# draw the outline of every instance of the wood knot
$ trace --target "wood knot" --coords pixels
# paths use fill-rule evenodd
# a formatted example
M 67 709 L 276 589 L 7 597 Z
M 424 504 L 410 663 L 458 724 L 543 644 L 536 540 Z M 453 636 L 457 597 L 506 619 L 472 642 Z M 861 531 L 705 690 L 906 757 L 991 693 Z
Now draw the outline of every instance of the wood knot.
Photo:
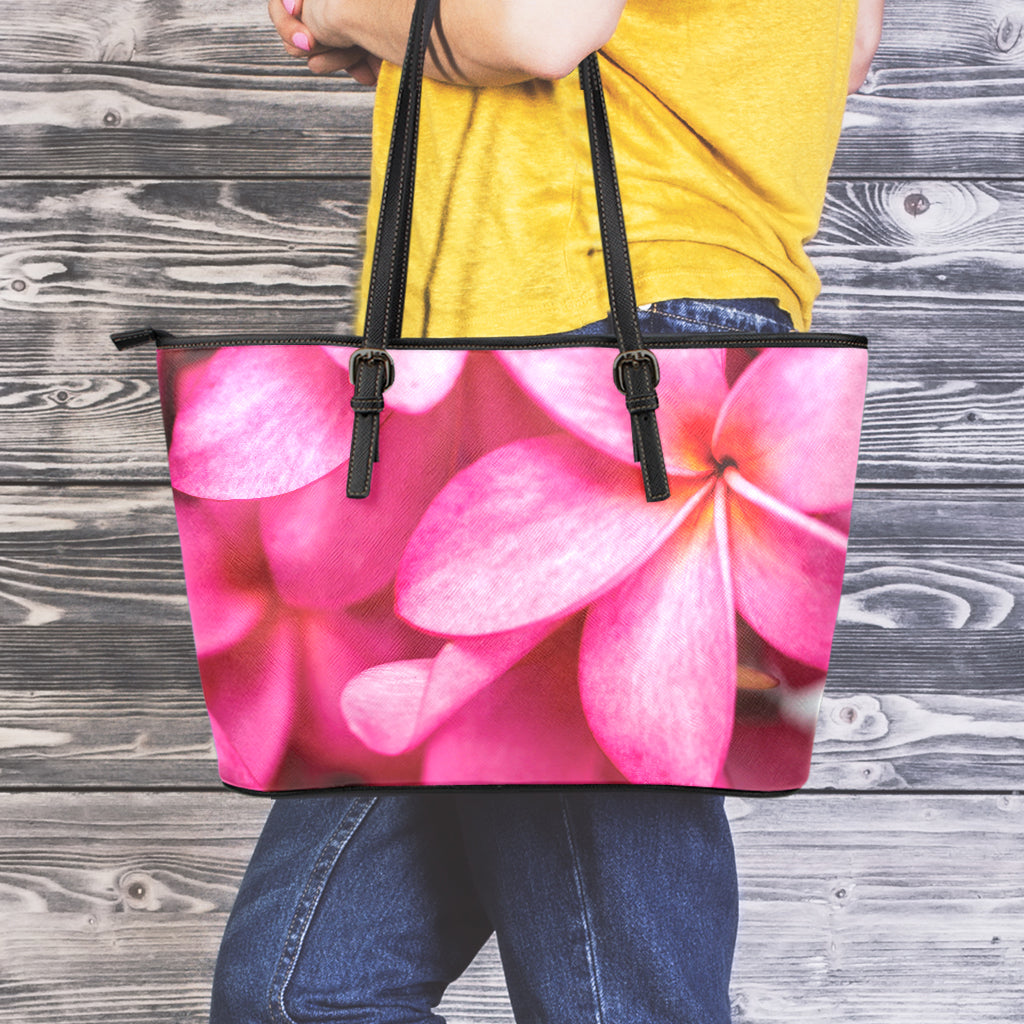
M 747 995 L 741 991 L 732 996 L 730 1007 L 731 1011 L 731 1019 L 735 1022 L 743 1021 L 748 1019 L 749 999 Z
M 918 192 L 906 196 L 903 203 L 905 211 L 911 216 L 916 217 L 920 216 L 927 212 L 931 204 L 926 196 Z
M 117 112 L 113 110 L 108 110 L 103 117 L 103 124 L 108 127 L 114 127 L 120 125 L 122 120 L 121 115 Z
M 852 882 L 848 885 L 838 878 L 833 878 L 831 882 L 832 887 L 828 896 L 828 901 L 835 907 L 848 907 L 855 899 L 854 894 L 851 890 L 856 888 L 856 883 Z
M 137 910 L 151 910 L 158 909 L 159 902 L 154 889 L 153 881 L 147 874 L 137 871 L 132 871 L 121 878 L 119 887 L 125 902 L 131 908 Z
M 996 48 L 1001 52 L 1006 53 L 1015 48 L 1021 39 L 1022 29 L 1021 23 L 1010 15 L 1006 15 L 999 23 L 996 30 L 995 40 Z
M 11 285 L 12 289 L 16 292 L 22 292 L 26 290 L 27 286 L 26 281 L 19 279 L 13 281 Z

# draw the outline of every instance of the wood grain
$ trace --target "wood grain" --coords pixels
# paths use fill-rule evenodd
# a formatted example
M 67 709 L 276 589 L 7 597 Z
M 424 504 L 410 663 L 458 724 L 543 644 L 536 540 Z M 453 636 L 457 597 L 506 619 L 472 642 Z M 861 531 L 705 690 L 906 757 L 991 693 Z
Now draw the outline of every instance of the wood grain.
M 213 747 L 188 627 L 135 630 L 130 639 L 109 629 L 53 626 L 37 630 L 6 628 L 0 634 L 11 663 L 33 667 L 0 674 L 0 787 L 10 790 L 70 787 L 175 790 L 219 788 Z M 1021 636 L 946 630 L 881 631 L 843 624 L 838 629 L 829 680 L 820 713 L 808 790 L 1024 790 L 1024 681 L 1018 668 L 1024 646 Z
M 164 480 L 164 446 L 151 352 L 116 356 L 105 335 L 112 329 L 149 321 L 188 334 L 276 328 L 314 331 L 347 329 L 365 198 L 364 182 L 20 182 L 8 182 L 0 192 L 0 308 L 7 318 L 0 351 L 30 372 L 0 381 L 0 402 L 9 423 L 0 450 L 0 475 L 7 480 Z M 824 327 L 861 329 L 872 335 L 871 388 L 866 413 L 860 477 L 863 482 L 1020 483 L 1024 470 L 1024 386 L 1014 345 L 992 345 L 992 337 L 1017 329 L 1024 255 L 1024 187 L 1018 183 L 926 181 L 887 183 L 833 182 L 815 254 L 828 290 L 815 321 Z
M 113 64 L 76 66 L 68 69 L 47 65 L 0 73 L 0 122 L 6 142 L 0 153 L 0 175 L 24 177 L 28 168 L 46 168 L 45 177 L 64 176 L 131 176 L 197 178 L 260 176 L 365 177 L 369 167 L 369 121 L 373 95 L 340 78 L 321 79 L 293 72 L 283 75 L 234 75 Z
M 741 923 L 732 990 L 734 1021 L 766 1023 L 841 1019 L 866 1024 L 954 1024 L 969 1000 L 972 1021 L 1002 1024 L 1015 1018 L 1024 969 L 1024 800 L 1019 796 L 799 795 L 778 800 L 728 799 L 741 883 Z M 5 965 L 5 1007 L 20 1024 L 59 1020 L 198 1024 L 203 1019 L 216 947 L 235 888 L 268 806 L 261 800 L 225 792 L 213 794 L 51 794 L 42 807 L 36 794 L 0 795 L 0 901 L 6 925 L 0 933 L 0 954 Z M 452 1024 L 511 1023 L 494 947 L 489 945 L 468 974 L 452 988 L 442 1008 Z
M 207 69 L 220 66 L 247 68 L 297 67 L 297 63 L 286 54 L 263 6 L 250 0 L 222 0 L 214 8 L 197 0 L 149 0 L 142 4 L 127 0 L 113 0 L 99 8 L 85 0 L 40 0 L 32 15 L 13 7 L 6 15 L 4 36 L 0 39 L 0 61 L 16 64 L 42 60 L 81 63 L 132 63 L 183 68 Z
M 0 588 L 4 618 L 3 647 L 9 658 L 0 676 L 5 721 L 0 733 L 0 786 L 67 785 L 168 786 L 216 785 L 209 734 L 200 698 L 170 495 L 165 488 L 7 488 L 3 492 Z M 858 498 L 828 693 L 819 723 L 812 788 L 852 788 L 1011 789 L 1024 783 L 1024 578 L 1021 567 L 1020 491 L 927 489 L 902 491 L 864 489 Z
M 289 73 L 243 75 L 114 63 L 64 66 L 34 64 L 0 74 L 0 122 L 7 142 L 0 152 L 0 175 L 23 176 L 26 168 L 45 167 L 50 178 L 59 167 L 61 176 L 228 177 L 308 177 L 365 176 L 368 168 L 367 130 L 370 95 L 344 80 Z M 910 69 L 873 72 L 861 93 L 850 98 L 834 168 L 835 176 L 901 178 L 931 176 L 1018 177 L 1024 148 L 1024 110 L 1020 102 L 1024 77 L 1016 67 L 984 67 L 941 71 Z
M 883 36 L 876 61 L 879 66 L 889 68 L 931 68 L 936 79 L 941 81 L 942 69 L 991 67 L 1000 68 L 1024 68 L 1024 13 L 1018 0 L 973 0 L 968 5 L 957 0 L 914 0 L 910 2 L 893 2 L 889 0 L 885 7 Z
M 115 355 L 105 335 L 147 321 L 182 333 L 334 330 L 348 326 L 367 184 L 372 94 L 341 78 L 315 79 L 284 54 L 260 1 L 41 0 L 5 9 L 0 48 L 0 736 L 0 1018 L 13 1024 L 204 1024 L 216 943 L 268 803 L 220 789 L 196 668 L 169 491 L 152 352 Z M 784 800 L 729 799 L 744 893 L 733 993 L 733 1024 L 946 1024 L 1018 1022 L 1024 981 L 1024 482 L 1024 376 L 1021 371 L 1024 244 L 1024 4 L 1019 0 L 888 0 L 883 42 L 862 93 L 850 99 L 820 233 L 810 249 L 825 283 L 814 326 L 867 333 L 874 342 L 851 553 L 808 789 Z M 491 943 L 444 1001 L 449 1024 L 512 1024 L 497 952 Z
M 3 624 L 40 626 L 51 622 L 156 625 L 187 622 L 177 535 L 169 488 L 134 488 L 10 486 L 0 490 L 0 590 Z M 849 582 L 863 580 L 861 597 L 847 597 L 850 616 L 882 627 L 902 623 L 908 627 L 973 625 L 1019 629 L 1024 613 L 1020 600 L 1024 577 L 1020 567 L 1024 537 L 1020 530 L 1021 492 L 1016 489 L 861 489 L 856 500 L 847 569 Z
M 810 787 L 852 790 L 1010 790 L 1024 787 L 1024 640 L 1020 610 L 1024 579 L 1012 550 L 1008 562 L 985 563 L 976 549 L 967 557 L 920 561 L 856 556 L 849 572 L 826 693 L 819 717 Z M 0 629 L 0 641 L 7 656 L 0 672 L 0 704 L 5 710 L 0 733 L 0 786 L 18 788 L 40 786 L 188 787 L 217 785 L 213 751 L 183 601 L 164 613 L 165 621 L 180 620 L 180 626 L 141 625 L 128 604 L 122 625 L 113 624 L 99 597 L 86 601 L 87 613 L 70 608 L 61 621 Z M 168 571 L 167 591 L 183 593 L 180 578 Z M 884 504 L 870 522 L 884 524 L 893 518 Z M 98 622 L 81 623 L 99 605 Z M 103 519 L 116 527 L 115 515 Z
M 340 302 L 349 300 L 361 254 L 366 195 L 365 181 L 19 181 L 6 181 L 0 191 L 0 311 L 74 317 L 99 312 L 110 321 L 160 314 L 173 320 L 206 312 L 210 331 L 222 330 L 218 317 L 244 311 L 250 318 L 279 308 L 321 318 L 319 330 L 338 324 Z M 1024 183 L 992 181 L 955 182 L 919 179 L 901 182 L 832 181 L 820 230 L 810 249 L 832 300 L 850 294 L 914 304 L 972 302 L 1020 307 L 1019 283 L 1024 266 Z
M 861 486 L 881 484 L 1021 484 L 1024 477 L 1024 381 L 1014 370 L 994 370 L 962 355 L 959 366 L 951 359 L 912 376 L 901 376 L 896 367 L 886 380 L 883 355 L 871 362 L 871 382 L 865 408 L 858 471 Z M 0 478 L 10 482 L 75 482 L 152 484 L 167 481 L 166 450 L 152 353 L 115 354 L 110 350 L 106 371 L 92 375 L 83 368 L 68 374 L 21 376 L 0 380 L 0 404 L 6 424 L 0 446 Z
M 13 7 L 6 13 L 4 34 L 0 39 L 0 62 L 25 63 L 42 60 L 76 63 L 132 63 L 200 69 L 212 66 L 238 68 L 259 67 L 268 73 L 276 67 L 296 67 L 295 62 L 286 55 L 262 8 L 249 0 L 222 0 L 214 9 L 198 0 L 149 0 L 144 5 L 130 0 L 112 0 L 98 9 L 87 0 L 38 0 L 31 8 Z M 886 7 L 884 35 L 876 63 L 885 67 L 951 68 L 985 66 L 1003 67 L 1024 65 L 1023 18 L 1018 0 L 973 0 L 969 5 L 955 0 L 916 0 L 912 3 L 892 3 Z

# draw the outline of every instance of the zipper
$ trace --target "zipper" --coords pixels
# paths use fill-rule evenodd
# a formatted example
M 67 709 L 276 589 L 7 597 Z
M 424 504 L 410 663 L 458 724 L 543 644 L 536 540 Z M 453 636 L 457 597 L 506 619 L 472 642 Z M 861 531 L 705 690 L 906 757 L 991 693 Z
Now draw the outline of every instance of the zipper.
M 835 333 L 805 333 L 771 334 L 727 333 L 659 334 L 644 335 L 645 346 L 652 349 L 776 347 L 817 347 L 868 348 L 868 342 L 864 336 Z M 159 349 L 207 349 L 236 346 L 302 345 L 360 347 L 364 340 L 357 336 L 333 334 L 315 335 L 296 335 L 179 337 L 165 331 L 148 327 L 112 334 L 110 339 L 120 351 L 152 343 Z M 597 347 L 618 348 L 618 341 L 613 334 L 566 334 L 521 337 L 396 339 L 388 344 L 390 349 L 491 351 Z

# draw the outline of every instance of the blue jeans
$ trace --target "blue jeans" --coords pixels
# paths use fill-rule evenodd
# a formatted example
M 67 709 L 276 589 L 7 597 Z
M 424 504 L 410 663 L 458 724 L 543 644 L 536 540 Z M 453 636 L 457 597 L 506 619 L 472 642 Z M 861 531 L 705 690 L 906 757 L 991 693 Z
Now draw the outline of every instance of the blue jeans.
M 721 795 L 687 790 L 602 786 L 590 788 L 327 792 L 275 800 L 235 901 L 218 958 L 212 995 L 211 1024 L 423 1024 L 442 1020 L 432 1010 L 492 933 L 496 935 L 517 1024 L 729 1024 L 728 987 L 737 927 L 738 891 L 732 842 Z M 641 326 L 653 334 L 714 329 L 774 333 L 790 329 L 786 315 L 765 299 L 713 303 L 676 299 L 641 312 Z

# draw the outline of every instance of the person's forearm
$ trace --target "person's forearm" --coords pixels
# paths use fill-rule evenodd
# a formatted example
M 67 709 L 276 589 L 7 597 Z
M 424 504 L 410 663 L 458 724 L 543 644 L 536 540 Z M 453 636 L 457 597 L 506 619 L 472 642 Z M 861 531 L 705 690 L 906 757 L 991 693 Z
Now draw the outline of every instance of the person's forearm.
M 884 0 L 858 0 L 858 9 L 854 45 L 848 87 L 849 94 L 856 92 L 863 85 L 881 38 L 884 8 Z
M 613 34 L 626 0 L 460 0 L 441 0 L 439 32 L 435 30 L 426 70 L 427 76 L 471 85 L 502 85 L 534 78 L 555 79 L 568 75 L 583 57 L 602 46 Z M 390 62 L 401 63 L 405 52 L 414 0 L 303 0 L 301 17 L 320 45 L 337 47 L 355 45 Z

